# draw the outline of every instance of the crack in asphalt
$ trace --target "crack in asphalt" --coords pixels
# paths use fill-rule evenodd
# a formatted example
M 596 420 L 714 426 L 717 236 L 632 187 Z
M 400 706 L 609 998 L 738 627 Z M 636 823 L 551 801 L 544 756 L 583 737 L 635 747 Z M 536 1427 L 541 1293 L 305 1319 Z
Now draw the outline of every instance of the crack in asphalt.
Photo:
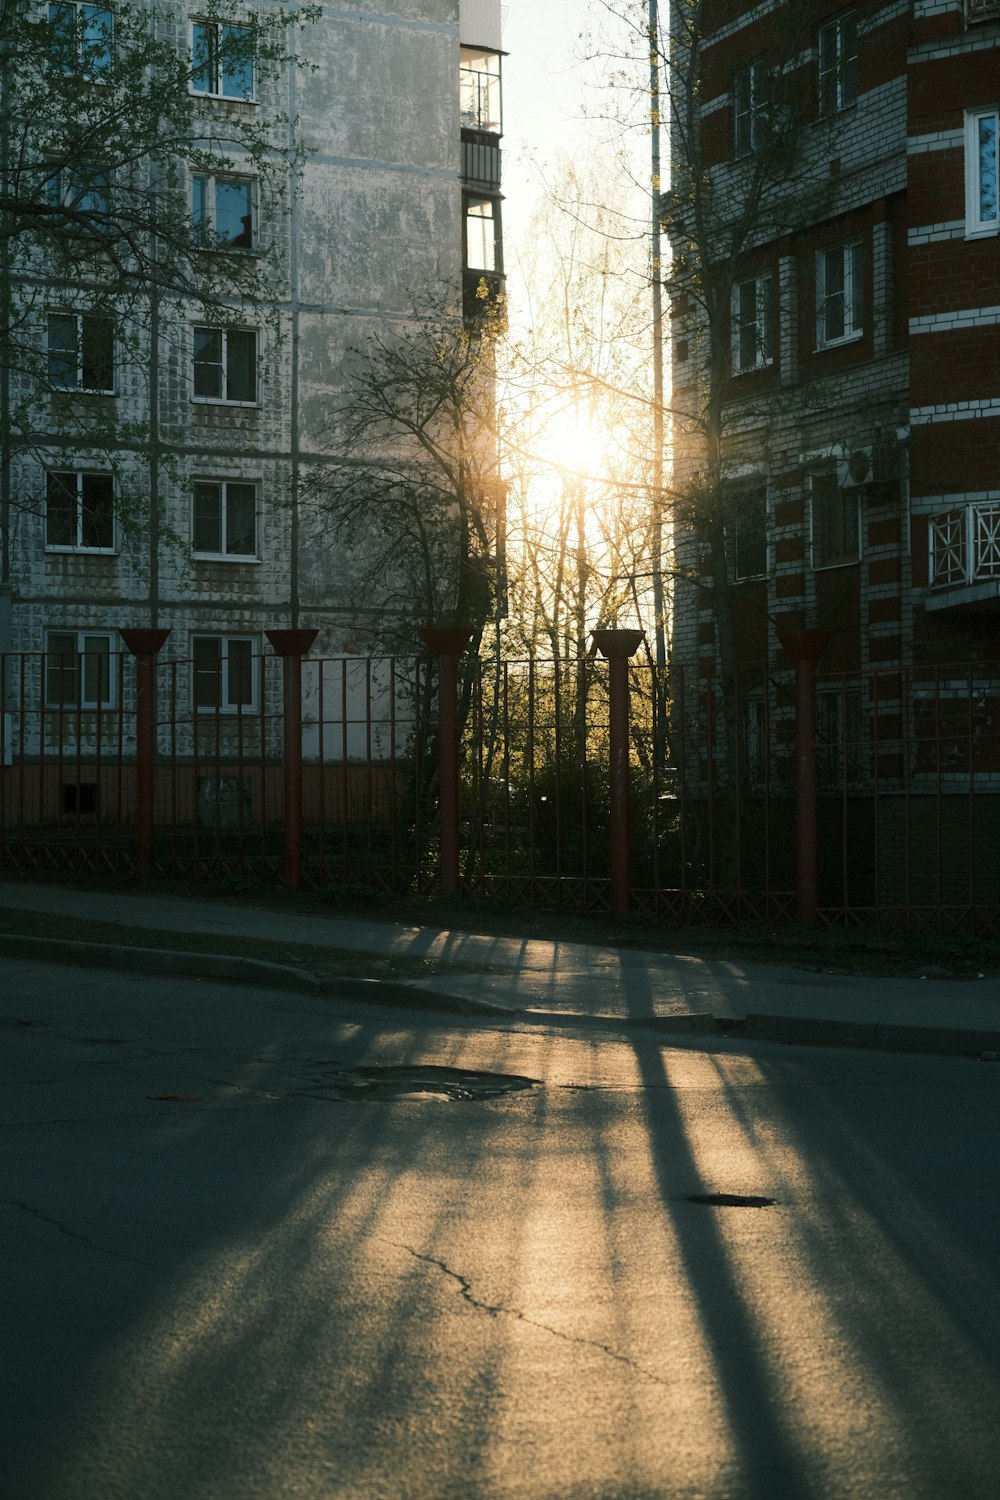
M 458 1284 L 462 1298 L 472 1307 L 493 1317 L 507 1316 L 571 1344 L 592 1348 L 630 1369 L 650 1382 L 663 1387 L 669 1387 L 670 1383 L 632 1358 L 598 1341 L 571 1334 L 533 1318 L 521 1310 L 483 1301 L 474 1295 L 471 1282 L 462 1274 L 454 1270 L 439 1258 L 417 1251 L 411 1246 L 393 1241 L 385 1241 L 395 1248 L 405 1251 L 415 1259 L 435 1267 Z
M 18 1209 L 32 1217 L 55 1228 L 62 1234 L 79 1244 L 95 1251 L 151 1269 L 157 1269 L 152 1263 L 99 1244 L 72 1230 L 59 1220 L 24 1202 L 13 1198 L 4 1198 L 1 1202 L 5 1205 Z

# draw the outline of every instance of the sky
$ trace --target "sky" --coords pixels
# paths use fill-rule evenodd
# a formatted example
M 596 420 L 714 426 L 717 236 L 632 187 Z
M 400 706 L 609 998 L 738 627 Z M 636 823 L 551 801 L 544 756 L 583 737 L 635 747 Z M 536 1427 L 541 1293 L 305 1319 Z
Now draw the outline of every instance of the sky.
M 512 318 L 516 323 L 519 288 L 518 252 L 528 232 L 532 212 L 545 194 L 545 177 L 557 164 L 560 151 L 578 159 L 612 139 L 620 141 L 622 132 L 599 117 L 609 106 L 607 90 L 600 88 L 600 66 L 585 61 L 582 35 L 592 17 L 601 27 L 608 25 L 606 7 L 597 0 L 505 0 L 503 7 L 503 38 L 506 54 L 503 61 L 504 132 L 503 145 L 503 239 Z M 642 181 L 648 180 L 648 136 L 640 132 L 633 137 L 634 173 Z M 640 222 L 646 217 L 646 199 L 640 191 L 634 208 Z

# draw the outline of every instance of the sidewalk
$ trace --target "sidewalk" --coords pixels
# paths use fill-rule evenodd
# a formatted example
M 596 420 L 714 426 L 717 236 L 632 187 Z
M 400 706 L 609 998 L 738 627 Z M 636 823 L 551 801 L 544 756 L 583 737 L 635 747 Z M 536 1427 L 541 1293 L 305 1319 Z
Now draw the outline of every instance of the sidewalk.
M 420 956 L 448 962 L 450 971 L 423 979 L 400 981 L 335 981 L 326 993 L 462 1011 L 518 1013 L 528 1020 L 600 1019 L 692 1034 L 738 1034 L 761 1039 L 972 1055 L 1000 1051 L 1000 985 L 994 980 L 904 979 L 818 973 L 786 966 L 529 938 L 524 939 L 321 915 L 295 915 L 226 901 L 115 894 L 0 880 L 0 908 L 92 920 L 158 932 L 210 934 L 219 939 L 214 953 L 196 953 L 101 946 L 98 952 L 78 953 L 82 945 L 0 935 L 0 954 L 102 962 L 128 968 L 145 966 L 281 988 L 319 989 L 314 977 L 301 969 L 248 959 L 240 952 L 246 939 L 334 948 L 369 954 Z

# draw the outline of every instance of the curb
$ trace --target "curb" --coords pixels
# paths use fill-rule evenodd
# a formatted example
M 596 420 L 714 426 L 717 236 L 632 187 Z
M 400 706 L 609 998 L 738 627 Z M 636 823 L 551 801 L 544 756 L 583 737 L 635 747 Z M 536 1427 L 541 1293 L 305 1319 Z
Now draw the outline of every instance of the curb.
M 512 1017 L 518 1012 L 486 1001 L 416 986 L 413 982 L 348 976 L 327 981 L 309 970 L 236 955 L 207 953 L 6 934 L 0 937 L 0 954 L 134 972 L 169 974 L 278 989 L 294 993 L 361 1003 L 439 1011 L 452 1014 Z
M 899 1053 L 974 1057 L 989 1060 L 1000 1060 L 1000 1033 L 967 1028 L 914 1026 L 899 1024 L 854 1022 L 748 1013 L 737 1034 L 747 1039 L 768 1041 L 794 1045 L 838 1047 Z
M 327 981 L 308 969 L 240 956 L 5 934 L 0 937 L 0 954 L 134 972 L 168 974 L 269 988 L 320 998 L 464 1016 L 479 1016 L 561 1027 L 587 1025 L 608 1030 L 645 1030 L 668 1035 L 760 1041 L 792 1045 L 1000 1060 L 1000 1032 L 851 1021 L 754 1013 L 738 1018 L 696 1012 L 672 1016 L 629 1017 L 511 1008 L 496 1003 L 424 987 L 420 982 L 347 976 Z

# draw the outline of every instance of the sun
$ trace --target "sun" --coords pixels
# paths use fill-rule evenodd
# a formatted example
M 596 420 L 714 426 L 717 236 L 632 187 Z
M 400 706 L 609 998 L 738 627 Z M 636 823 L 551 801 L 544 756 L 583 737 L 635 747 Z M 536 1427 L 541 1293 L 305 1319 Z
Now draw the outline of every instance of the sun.
M 555 413 L 546 422 L 538 443 L 540 456 L 559 471 L 580 477 L 601 480 L 607 478 L 608 456 L 606 435 L 593 420 L 582 414 L 567 410 Z

